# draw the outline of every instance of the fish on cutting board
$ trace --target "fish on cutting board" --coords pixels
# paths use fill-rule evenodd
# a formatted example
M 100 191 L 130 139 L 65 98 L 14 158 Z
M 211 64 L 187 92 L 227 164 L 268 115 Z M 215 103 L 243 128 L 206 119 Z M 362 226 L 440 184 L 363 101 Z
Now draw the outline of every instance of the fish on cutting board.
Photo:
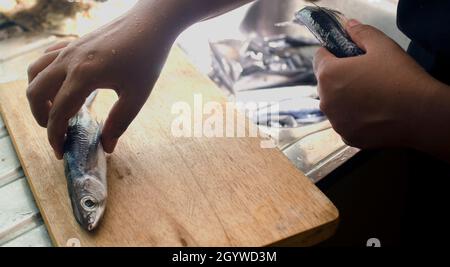
M 82 108 L 69 122 L 67 137 L 64 148 L 64 157 L 65 173 L 67 180 L 68 189 L 74 215 L 77 221 L 82 227 L 88 231 L 94 230 L 99 224 L 105 212 L 107 197 L 107 169 L 106 156 L 101 143 L 101 134 L 102 126 L 93 117 L 88 109 L 91 105 L 96 95 L 96 90 L 86 101 L 85 105 Z

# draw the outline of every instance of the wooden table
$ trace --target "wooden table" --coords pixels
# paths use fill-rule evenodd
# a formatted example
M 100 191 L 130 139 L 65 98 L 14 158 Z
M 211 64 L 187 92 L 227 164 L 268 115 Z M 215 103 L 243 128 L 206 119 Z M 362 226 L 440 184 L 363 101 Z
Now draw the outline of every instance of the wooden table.
M 264 246 L 278 244 L 312 245 L 319 242 L 331 235 L 335 230 L 338 214 L 333 204 L 277 149 L 261 149 L 259 138 L 174 138 L 169 131 L 175 115 L 170 113 L 173 103 L 184 101 L 192 106 L 193 94 L 202 94 L 204 102 L 215 101 L 223 105 L 226 100 L 210 80 L 198 74 L 179 50 L 174 49 L 156 87 L 143 110 L 122 139 L 115 154 L 109 158 L 109 195 L 108 210 L 100 229 L 94 234 L 89 234 L 80 229 L 73 217 L 69 201 L 61 162 L 56 161 L 47 143 L 45 130 L 35 124 L 28 109 L 24 92 L 26 82 L 16 82 L 2 85 L 0 91 L 1 108 L 34 195 L 54 245 L 64 246 L 73 238 L 80 240 L 82 246 L 128 245 L 147 246 Z M 104 115 L 115 99 L 113 94 L 102 92 L 95 104 L 96 114 Z

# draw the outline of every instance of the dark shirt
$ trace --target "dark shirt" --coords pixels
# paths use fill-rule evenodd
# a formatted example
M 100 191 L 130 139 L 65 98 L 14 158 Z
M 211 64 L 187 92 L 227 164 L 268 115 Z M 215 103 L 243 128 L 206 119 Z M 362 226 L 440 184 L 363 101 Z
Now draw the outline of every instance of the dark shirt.
M 446 218 L 448 209 L 449 195 L 450 164 L 434 158 L 423 153 L 410 151 L 408 155 L 409 159 L 408 174 L 408 195 L 404 218 L 403 242 L 408 245 L 421 246 L 435 245 L 439 243 L 446 243 L 449 232 Z M 398 16 L 397 20 L 399 29 L 412 40 L 408 52 L 427 72 L 440 81 L 450 85 L 450 0 L 400 0 L 398 8 Z
M 409 47 L 408 51 L 416 60 L 420 64 L 434 77 L 443 82 L 450 85 L 450 1 L 446 0 L 400 0 L 398 8 L 398 15 L 397 20 L 399 29 L 409 37 L 412 41 Z

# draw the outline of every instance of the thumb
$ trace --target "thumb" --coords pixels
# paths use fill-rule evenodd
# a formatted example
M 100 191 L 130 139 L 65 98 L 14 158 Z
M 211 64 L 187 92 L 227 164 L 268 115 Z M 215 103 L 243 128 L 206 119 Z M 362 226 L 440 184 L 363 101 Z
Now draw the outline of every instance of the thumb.
M 386 38 L 386 35 L 379 30 L 374 27 L 360 23 L 359 21 L 352 19 L 347 22 L 346 26 L 346 30 L 350 36 L 352 40 L 356 43 L 356 45 L 367 52 L 371 49 L 375 47 L 379 44 L 380 40 Z

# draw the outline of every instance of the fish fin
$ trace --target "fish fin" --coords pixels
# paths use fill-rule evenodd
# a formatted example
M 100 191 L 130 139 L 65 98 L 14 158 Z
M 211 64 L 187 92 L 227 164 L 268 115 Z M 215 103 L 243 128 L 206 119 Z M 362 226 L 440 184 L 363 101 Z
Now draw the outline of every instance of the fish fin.
M 319 5 L 315 3 L 311 3 L 314 5 L 322 11 L 327 15 L 345 32 L 344 25 L 344 21 L 345 15 L 341 12 L 337 10 L 329 8 L 319 6 Z
M 339 11 L 330 8 L 322 7 L 315 3 L 311 3 L 315 6 L 307 6 L 299 11 L 300 12 L 305 9 L 309 9 L 310 12 L 321 12 L 330 18 L 336 25 L 338 27 L 343 30 L 344 18 L 345 20 L 345 15 Z M 295 16 L 293 20 L 293 22 L 299 25 L 308 27 L 308 23 L 304 22 L 302 18 L 300 17 Z
M 320 6 L 317 4 L 313 2 L 312 3 L 312 4 L 321 10 L 328 13 L 328 14 L 336 17 L 341 17 L 345 15 L 341 12 L 337 10 L 333 9 Z
M 98 94 L 98 90 L 95 90 L 86 98 L 85 105 L 88 109 L 90 109 Z

